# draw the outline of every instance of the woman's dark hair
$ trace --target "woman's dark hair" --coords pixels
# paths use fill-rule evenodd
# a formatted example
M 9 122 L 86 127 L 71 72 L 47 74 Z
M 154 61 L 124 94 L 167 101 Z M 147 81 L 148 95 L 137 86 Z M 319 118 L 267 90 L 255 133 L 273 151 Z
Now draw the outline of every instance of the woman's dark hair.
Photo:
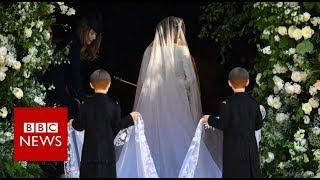
M 76 33 L 79 38 L 81 43 L 80 58 L 82 60 L 92 60 L 98 57 L 98 53 L 99 53 L 102 35 L 101 36 L 102 30 L 102 18 L 100 14 L 93 14 L 91 13 L 81 18 L 78 24 L 76 31 Z M 86 39 L 88 36 L 91 29 L 92 29 L 97 33 L 96 38 L 90 45 L 86 45 Z

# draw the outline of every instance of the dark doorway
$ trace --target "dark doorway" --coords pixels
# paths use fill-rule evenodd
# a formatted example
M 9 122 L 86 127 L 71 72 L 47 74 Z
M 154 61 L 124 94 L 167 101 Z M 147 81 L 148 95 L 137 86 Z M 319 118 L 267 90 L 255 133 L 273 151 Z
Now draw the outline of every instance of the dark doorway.
M 220 64 L 219 48 L 210 39 L 200 39 L 198 35 L 201 29 L 200 19 L 201 11 L 201 7 L 211 2 L 197 1 L 189 2 L 175 1 L 171 2 L 167 1 L 161 2 L 130 2 L 123 1 L 119 2 L 79 2 L 71 5 L 76 7 L 78 13 L 82 13 L 90 9 L 96 9 L 103 14 L 104 28 L 100 58 L 104 63 L 104 68 L 111 73 L 112 76 L 117 76 L 129 82 L 136 83 L 138 79 L 140 67 L 144 51 L 154 38 L 156 24 L 168 16 L 176 16 L 184 19 L 186 27 L 186 38 L 189 46 L 190 52 L 195 59 L 200 82 L 203 113 L 218 113 L 218 104 L 227 96 L 231 94 L 231 91 L 227 84 L 227 74 L 230 69 L 238 65 L 246 67 L 248 63 L 240 60 L 241 56 L 246 57 L 251 48 L 244 51 L 246 48 L 243 42 L 236 42 L 233 49 L 229 52 L 232 57 L 227 64 Z M 131 112 L 133 107 L 135 94 L 135 87 L 113 79 L 109 94 L 121 104 L 123 114 Z M 73 19 L 70 24 L 73 24 Z M 238 44 L 241 44 L 238 49 Z

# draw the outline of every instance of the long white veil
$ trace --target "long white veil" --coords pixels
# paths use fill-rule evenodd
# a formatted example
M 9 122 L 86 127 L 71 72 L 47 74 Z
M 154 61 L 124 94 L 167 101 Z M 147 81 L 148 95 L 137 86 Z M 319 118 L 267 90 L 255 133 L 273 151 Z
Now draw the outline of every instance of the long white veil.
M 140 112 L 143 116 L 145 127 L 145 135 L 157 173 L 161 177 L 178 177 L 193 137 L 197 128 L 198 122 L 202 114 L 199 86 L 195 70 L 185 37 L 185 26 L 182 18 L 172 17 L 168 17 L 161 21 L 157 26 L 155 36 L 153 41 L 145 51 L 140 70 L 134 106 L 134 110 Z M 199 147 L 199 151 L 197 159 L 197 164 L 193 173 L 193 177 L 221 177 L 222 167 L 222 136 L 215 136 L 217 137 L 209 140 L 213 145 L 218 147 L 213 147 L 212 156 L 203 142 L 198 143 Z M 117 173 L 118 177 L 137 177 L 134 162 L 138 156 L 134 149 L 135 143 L 132 137 L 125 143 L 119 155 L 119 159 L 117 163 Z M 134 135 L 134 129 L 129 129 L 126 133 L 130 136 Z M 119 138 L 126 131 L 122 131 L 118 135 Z M 205 138 L 210 138 L 209 134 L 206 133 Z M 216 163 L 214 159 L 218 159 Z

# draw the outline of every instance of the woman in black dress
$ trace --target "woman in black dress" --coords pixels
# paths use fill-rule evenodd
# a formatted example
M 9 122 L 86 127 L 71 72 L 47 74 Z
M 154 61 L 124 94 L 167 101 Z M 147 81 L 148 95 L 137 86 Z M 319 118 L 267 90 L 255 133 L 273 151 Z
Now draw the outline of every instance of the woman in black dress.
M 83 100 L 86 95 L 90 95 L 92 93 L 88 79 L 91 73 L 95 70 L 101 67 L 97 59 L 100 48 L 102 28 L 101 16 L 96 13 L 87 13 L 89 14 L 81 18 L 77 26 L 76 31 L 72 34 L 67 42 L 70 45 L 69 62 L 62 63 L 58 65 L 53 65 L 47 73 L 45 78 L 47 82 L 54 85 L 55 89 L 47 92 L 46 103 L 50 106 L 55 105 L 64 107 L 68 107 L 68 119 L 77 119 L 79 115 L 79 105 Z

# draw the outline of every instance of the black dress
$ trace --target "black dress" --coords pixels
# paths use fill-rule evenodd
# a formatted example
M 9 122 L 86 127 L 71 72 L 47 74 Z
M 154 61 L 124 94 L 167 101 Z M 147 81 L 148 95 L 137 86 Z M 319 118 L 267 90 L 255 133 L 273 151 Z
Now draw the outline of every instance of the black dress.
M 80 56 L 81 44 L 79 38 L 74 35 L 64 44 L 60 48 L 66 47 L 66 44 L 70 43 L 70 50 L 69 59 L 70 63 L 63 63 L 59 65 L 51 65 L 45 75 L 44 79 L 46 84 L 52 84 L 55 86 L 55 90 L 47 91 L 46 101 L 49 106 L 53 106 L 55 104 L 61 106 L 68 107 L 68 111 L 69 119 L 77 119 L 79 115 L 79 103 L 83 102 L 85 95 L 91 95 L 95 93 L 90 87 L 89 81 L 91 73 L 102 66 L 102 62 L 95 60 L 90 61 L 84 60 L 80 60 Z
M 114 146 L 114 134 L 120 130 L 127 127 L 133 125 L 133 121 L 130 115 L 127 116 L 121 119 L 121 112 L 120 105 L 112 100 L 108 95 L 104 94 L 96 93 L 95 95 L 86 99 L 84 103 L 80 107 L 80 118 L 78 121 L 77 119 L 73 121 L 73 128 L 79 131 L 85 130 L 84 142 L 82 152 L 80 171 L 80 177 L 111 177 L 116 177 L 116 160 Z
M 262 177 L 260 166 L 259 154 L 255 137 L 255 131 L 261 128 L 263 123 L 259 105 L 245 93 L 236 93 L 225 100 L 221 105 L 220 110 L 220 118 L 217 118 L 211 115 L 208 121 L 209 125 L 219 129 L 223 130 L 223 178 L 234 177 L 242 178 L 249 177 Z

